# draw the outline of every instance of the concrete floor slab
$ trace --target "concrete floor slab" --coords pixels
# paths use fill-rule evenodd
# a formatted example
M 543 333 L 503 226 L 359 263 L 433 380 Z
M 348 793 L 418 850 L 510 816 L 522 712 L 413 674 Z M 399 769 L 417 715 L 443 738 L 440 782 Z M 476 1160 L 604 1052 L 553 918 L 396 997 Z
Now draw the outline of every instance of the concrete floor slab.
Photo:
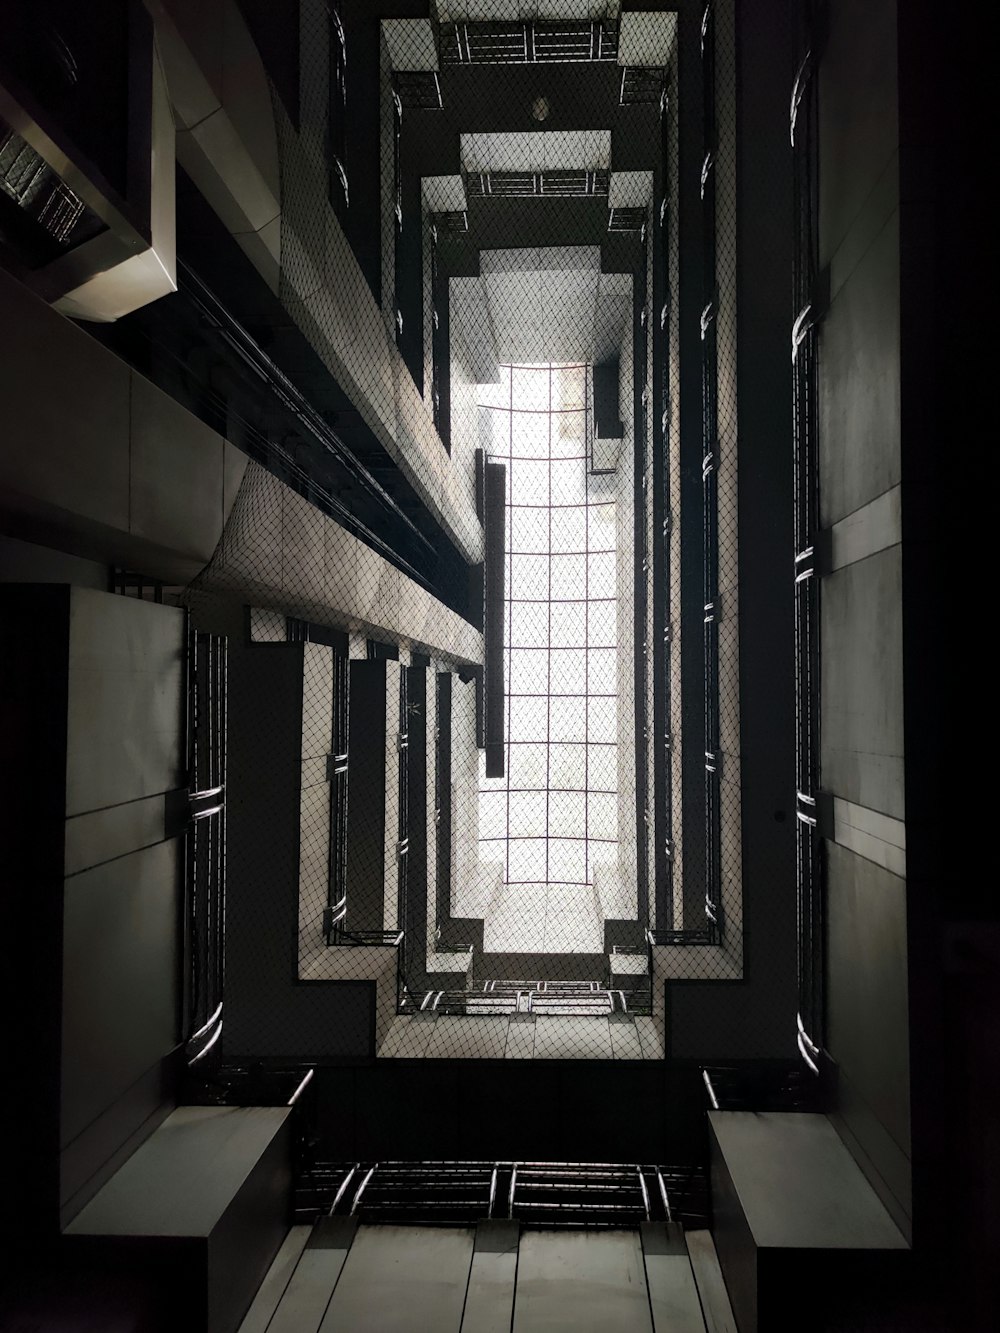
M 637 1232 L 536 1232 L 523 1233 L 520 1246 L 513 1333 L 549 1333 L 557 1329 L 572 1329 L 576 1333 L 601 1333 L 613 1329 L 617 1333 L 653 1333 L 640 1242 Z

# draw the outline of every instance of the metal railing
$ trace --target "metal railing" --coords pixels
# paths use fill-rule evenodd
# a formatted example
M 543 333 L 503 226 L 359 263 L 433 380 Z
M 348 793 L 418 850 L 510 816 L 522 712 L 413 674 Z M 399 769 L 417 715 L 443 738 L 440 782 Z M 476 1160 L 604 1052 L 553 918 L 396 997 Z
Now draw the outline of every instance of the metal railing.
M 324 921 L 324 934 L 328 945 L 350 947 L 378 946 L 383 947 L 397 947 L 402 944 L 405 932 L 398 930 L 348 930 L 336 924 L 331 924 L 328 931 L 326 919 Z
M 492 1016 L 526 1015 L 541 1016 L 609 1017 L 614 1015 L 647 1016 L 652 1012 L 651 974 L 648 968 L 634 977 L 619 977 L 619 985 L 614 984 L 614 976 L 603 981 L 487 980 L 473 990 L 471 983 L 464 988 L 446 987 L 414 993 L 404 988 L 399 1011 L 404 1014 L 431 1013 L 443 1015 Z M 639 985 L 625 986 L 625 980 L 638 981 Z
M 295 1221 L 309 1222 L 323 1216 L 354 1217 L 363 1223 L 466 1225 L 482 1220 L 509 1220 L 530 1228 L 572 1227 L 577 1228 L 636 1227 L 645 1222 L 667 1222 L 687 1227 L 705 1226 L 709 1214 L 706 1173 L 699 1167 L 637 1164 L 548 1162 L 503 1160 L 438 1162 L 394 1161 L 321 1162 L 302 1176 L 295 1194 Z
M 189 629 L 187 659 L 187 710 L 188 780 L 187 805 L 185 812 L 185 961 L 184 1026 L 192 1031 L 187 1039 L 187 1057 L 190 1064 L 202 1061 L 217 1044 L 222 1033 L 226 862 L 225 799 L 226 777 L 227 655 L 225 638 Z
M 815 56 L 815 31 L 810 20 L 809 6 L 804 6 L 803 54 L 791 91 L 789 125 L 793 167 L 794 234 L 793 311 L 791 343 L 793 394 L 794 511 L 793 589 L 795 616 L 797 944 L 799 1007 L 796 1039 L 803 1062 L 814 1074 L 819 1072 L 818 1060 L 824 1032 L 824 1008 L 822 967 L 824 919 L 821 850 L 817 822 L 817 797 L 819 782 L 819 586 L 817 560 L 820 525 L 818 467 L 817 324 L 824 303 L 818 287 L 818 233 Z
M 719 717 L 719 645 L 718 624 L 720 616 L 718 573 L 718 469 L 719 463 L 717 319 L 718 315 L 716 185 L 715 159 L 717 146 L 714 16 L 711 4 L 705 8 L 702 25 L 703 155 L 701 186 L 703 256 L 703 305 L 700 323 L 702 352 L 702 445 L 704 605 L 703 612 L 704 690 L 705 858 L 705 912 L 708 929 L 721 930 L 721 763 Z
M 617 59 L 618 43 L 617 25 L 610 21 L 578 21 L 564 19 L 555 21 L 510 21 L 494 20 L 442 23 L 440 34 L 441 63 L 443 67 L 472 64 L 527 64 L 553 62 L 613 62 Z
M 649 932 L 651 945 L 659 946 L 677 946 L 714 945 L 719 943 L 719 935 L 714 923 L 710 919 L 705 927 L 685 929 L 661 929 Z
M 813 1112 L 822 1109 L 819 1103 L 819 1086 L 816 1079 L 799 1063 L 788 1061 L 754 1061 L 736 1065 L 706 1066 L 701 1071 L 708 1109 L 763 1112 Z

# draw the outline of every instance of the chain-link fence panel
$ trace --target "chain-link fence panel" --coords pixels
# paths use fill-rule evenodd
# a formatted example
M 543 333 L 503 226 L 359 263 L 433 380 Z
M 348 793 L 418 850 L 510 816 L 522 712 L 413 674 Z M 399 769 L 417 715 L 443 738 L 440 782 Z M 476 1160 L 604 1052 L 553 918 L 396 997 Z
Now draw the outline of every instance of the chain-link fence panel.
M 322 467 L 293 471 L 303 452 L 277 415 L 255 426 L 264 442 L 242 481 L 218 554 L 187 597 L 197 623 L 230 633 L 232 767 L 227 964 L 235 1008 L 266 972 L 292 995 L 311 1031 L 259 994 L 227 1032 L 228 1050 L 272 1056 L 366 1048 L 383 1056 L 458 1055 L 645 1057 L 662 1054 L 664 978 L 738 975 L 742 932 L 736 450 L 735 16 L 729 5 L 703 23 L 704 570 L 685 562 L 681 539 L 680 358 L 675 299 L 681 283 L 679 121 L 699 111 L 679 105 L 677 16 L 598 5 L 567 19 L 525 5 L 433 6 L 429 17 L 380 19 L 359 5 L 304 0 L 298 12 L 297 108 L 285 78 L 272 92 L 282 198 L 273 291 L 287 320 L 278 347 L 333 385 L 313 427 L 343 445 L 359 471 L 323 491 Z M 705 867 L 681 860 L 682 751 L 702 740 L 683 733 L 681 646 L 685 634 L 705 636 Z M 685 624 L 684 581 L 704 579 L 703 614 Z M 691 879 L 704 878 L 704 915 L 690 913 Z M 263 845 L 280 809 L 282 853 Z M 283 449 L 284 469 L 271 467 L 267 448 Z

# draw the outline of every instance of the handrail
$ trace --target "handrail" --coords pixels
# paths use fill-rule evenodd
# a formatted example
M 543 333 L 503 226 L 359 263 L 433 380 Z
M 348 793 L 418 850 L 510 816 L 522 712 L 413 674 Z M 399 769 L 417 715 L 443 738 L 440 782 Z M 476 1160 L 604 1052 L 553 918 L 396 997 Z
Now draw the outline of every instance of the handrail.
M 294 1106 L 313 1078 L 315 1073 L 315 1068 L 310 1068 L 306 1073 L 304 1077 L 295 1090 L 287 1104 L 288 1108 Z
M 190 267 L 178 260 L 178 269 L 189 298 L 206 320 L 217 328 L 220 334 L 252 372 L 266 383 L 287 409 L 293 413 L 308 431 L 350 474 L 356 482 L 408 529 L 412 537 L 432 555 L 434 546 L 406 514 L 388 492 L 357 459 L 323 417 L 279 368 L 256 341 Z M 377 535 L 368 531 L 335 497 L 330 497 L 343 511 L 351 529 L 364 528 L 366 541 L 376 541 L 380 549 L 386 546 Z
M 221 1000 L 217 1008 L 204 1025 L 191 1035 L 188 1041 L 195 1041 L 207 1033 L 221 1015 L 223 1007 Z
M 296 1211 L 297 1215 L 356 1216 L 373 1223 L 468 1223 L 475 1219 L 503 1217 L 530 1226 L 636 1226 L 644 1221 L 689 1226 L 707 1221 L 708 1199 L 707 1179 L 703 1169 L 650 1163 L 572 1163 L 498 1159 L 483 1161 L 369 1161 L 317 1163 L 300 1183 L 306 1197 Z
M 202 1059 L 216 1044 L 221 1036 L 223 1028 L 223 1024 L 221 1016 L 212 1036 L 197 1054 L 188 1060 L 188 1067 L 192 1067 Z
M 405 932 L 401 930 L 395 931 L 383 931 L 369 930 L 348 931 L 335 928 L 331 934 L 330 942 L 332 946 L 342 945 L 354 947 L 397 947 L 403 942 Z
M 357 1163 L 351 1167 L 337 1191 L 329 1211 L 331 1216 L 335 1213 L 336 1209 L 345 1193 L 349 1184 L 355 1173 L 359 1169 L 360 1163 Z
M 702 1071 L 702 1079 L 705 1086 L 712 1105 L 713 1109 L 719 1110 L 719 1104 L 708 1070 L 703 1068 Z

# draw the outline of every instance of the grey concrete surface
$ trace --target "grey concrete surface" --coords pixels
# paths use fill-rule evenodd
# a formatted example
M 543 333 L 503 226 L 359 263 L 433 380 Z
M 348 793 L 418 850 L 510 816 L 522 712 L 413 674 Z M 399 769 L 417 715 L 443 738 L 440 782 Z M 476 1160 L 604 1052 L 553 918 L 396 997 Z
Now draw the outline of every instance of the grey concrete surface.
M 176 935 L 180 888 L 180 846 L 175 839 L 141 850 L 73 876 L 65 882 L 63 926 L 64 935 L 61 1088 L 61 1141 L 64 1147 L 173 1048 L 178 1039 L 178 943 Z
M 291 1227 L 280 1247 L 239 1328 L 240 1333 L 273 1333 L 271 1322 L 278 1305 L 284 1296 L 313 1228 L 307 1225 L 297 1225 Z
M 856 805 L 900 820 L 905 819 L 902 657 L 902 548 L 894 547 L 841 569 L 823 581 L 821 604 L 821 641 L 822 645 L 820 778 L 823 789 Z
M 907 1243 L 826 1117 L 820 1114 L 710 1111 L 709 1126 L 732 1180 L 757 1249 L 903 1249 Z
M 69 656 L 70 667 L 67 727 L 66 812 L 70 816 L 176 789 L 183 784 L 181 739 L 185 641 L 184 614 L 179 609 L 87 589 L 76 589 L 71 599 Z
M 899 212 L 893 213 L 837 295 L 820 326 L 818 388 L 821 523 L 831 525 L 896 485 L 900 479 L 900 377 Z
M 69 597 L 66 720 L 65 794 L 62 986 L 60 1176 L 63 1215 L 81 1205 L 126 1148 L 134 1147 L 171 1105 L 166 1065 L 179 1039 L 179 913 L 184 851 L 178 839 L 167 840 L 165 796 L 183 786 L 184 615 L 176 608 L 76 587 Z
M 899 142 L 899 121 L 897 107 L 897 48 L 895 0 L 837 0 L 831 7 L 828 38 L 819 65 L 819 173 L 823 183 L 820 205 L 820 263 L 826 263 L 861 210 Z
M 827 844 L 828 983 L 828 1048 L 851 1087 L 841 1111 L 876 1163 L 886 1161 L 881 1173 L 893 1182 L 894 1192 L 904 1191 L 900 1203 L 908 1203 L 908 1186 L 898 1180 L 896 1157 L 910 1155 L 909 1048 L 906 881 L 865 858 L 835 844 Z M 891 1142 L 882 1151 L 881 1138 L 867 1122 L 874 1116 Z
M 83 558 L 31 542 L 0 534 L 0 582 L 46 583 L 69 584 L 101 591 L 106 590 L 108 581 L 107 566 L 98 561 Z
M 330 1330 L 349 1329 L 354 1333 L 459 1333 L 473 1251 L 473 1231 L 465 1228 L 366 1226 L 359 1229 L 330 1302 L 326 1322 Z
M 462 1333 L 510 1333 L 516 1285 L 520 1226 L 516 1223 L 500 1222 L 481 1223 L 477 1229 L 475 1246 L 469 1276 L 462 1322 Z
M 136 569 L 167 582 L 186 582 L 201 570 L 215 549 L 246 460 L 232 446 L 81 329 L 1 272 L 0 305 L 5 323 L 19 331 L 0 367 L 0 387 L 11 404 L 7 435 L 19 445 L 0 454 L 0 510 L 20 522 L 44 522 L 69 552 Z
M 524 1232 L 520 1243 L 513 1333 L 546 1333 L 559 1328 L 573 1329 L 583 1333 L 595 1333 L 599 1330 L 615 1329 L 617 1333 L 651 1333 L 652 1326 L 644 1273 L 642 1249 L 638 1233 L 625 1231 L 573 1232 Z
M 346 1250 L 337 1248 L 307 1248 L 302 1254 L 270 1323 L 267 1327 L 267 1333 L 315 1333 L 323 1325 L 333 1290 L 341 1274 L 346 1257 Z
M 292 1112 L 285 1108 L 189 1107 L 178 1107 L 66 1228 L 70 1235 L 208 1237 L 238 1192 Z
M 77 815 L 66 822 L 65 864 L 66 874 L 70 875 L 161 841 L 165 838 L 165 803 L 163 795 L 155 795 Z
M 690 1257 L 680 1228 L 670 1228 L 666 1225 L 647 1223 L 641 1229 L 644 1262 L 654 1333 L 704 1333 L 705 1321 Z
M 686 1233 L 686 1242 L 702 1308 L 707 1333 L 737 1333 L 737 1327 L 711 1231 L 698 1229 Z
M 898 876 L 904 877 L 906 872 L 906 826 L 902 821 L 836 797 L 833 801 L 833 817 L 832 840 Z
M 297 983 L 297 967 L 300 851 L 303 645 L 299 643 L 245 643 L 235 632 L 229 643 L 229 697 L 227 798 L 226 1019 L 222 1041 L 227 1058 L 299 1058 L 306 1061 L 370 1054 L 375 986 L 370 981 Z M 260 763 L 262 735 L 266 736 L 267 764 Z
M 901 507 L 901 489 L 898 484 L 835 523 L 829 531 L 829 571 L 834 571 L 899 543 L 902 538 Z

